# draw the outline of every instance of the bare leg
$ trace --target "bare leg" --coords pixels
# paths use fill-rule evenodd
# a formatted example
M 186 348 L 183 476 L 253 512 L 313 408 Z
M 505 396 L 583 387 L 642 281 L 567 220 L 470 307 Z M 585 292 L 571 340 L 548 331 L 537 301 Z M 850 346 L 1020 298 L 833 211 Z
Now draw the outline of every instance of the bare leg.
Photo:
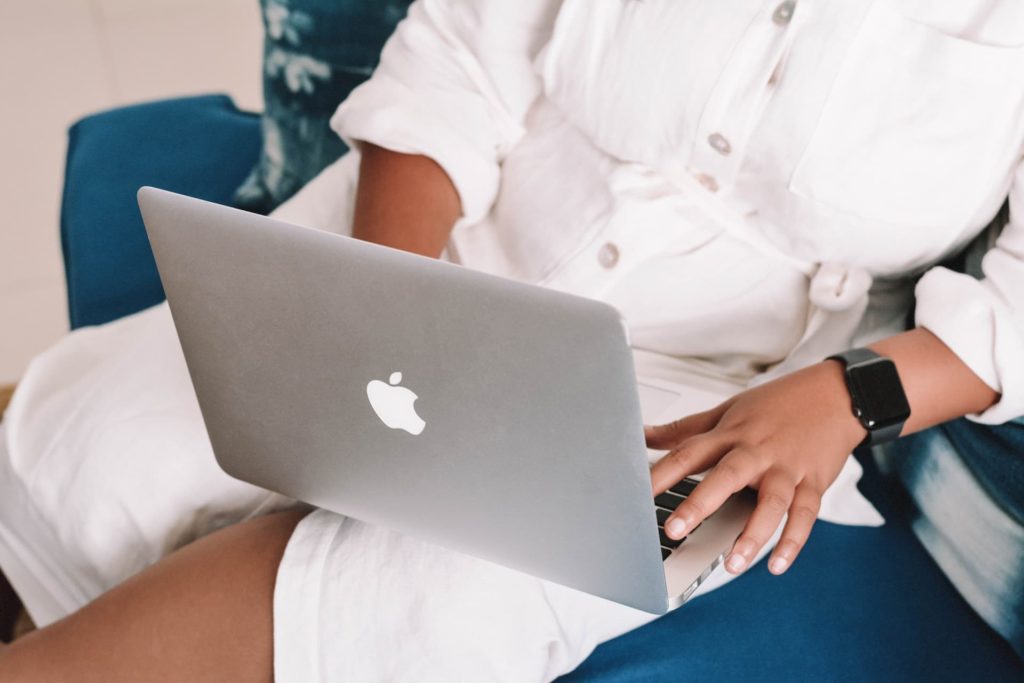
M 217 532 L 180 550 L 118 586 L 75 613 L 0 650 L 0 678 L 4 683 L 58 681 L 271 681 L 273 677 L 273 592 L 277 569 L 289 538 L 305 511 L 289 511 L 260 517 Z

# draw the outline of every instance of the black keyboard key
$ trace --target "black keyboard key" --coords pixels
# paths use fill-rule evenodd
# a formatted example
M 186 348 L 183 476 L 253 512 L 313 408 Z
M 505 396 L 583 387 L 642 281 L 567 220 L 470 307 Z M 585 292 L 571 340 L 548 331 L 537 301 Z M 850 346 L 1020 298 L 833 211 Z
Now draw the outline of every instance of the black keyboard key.
M 671 549 L 665 547 L 661 547 L 661 551 L 663 559 L 664 560 L 672 553 Z
M 660 544 L 665 547 L 671 548 L 673 549 L 677 547 L 682 543 L 685 538 L 678 540 L 672 539 L 667 536 L 662 529 L 659 529 Z
M 683 479 L 671 488 L 669 490 L 683 497 L 689 496 L 696 487 L 699 482 L 697 480 L 689 479 Z
M 682 502 L 683 498 L 680 496 L 671 492 L 665 492 L 655 497 L 655 504 L 660 507 L 673 510 Z
M 659 527 L 663 527 L 671 512 L 668 510 L 660 508 L 656 508 L 656 512 L 657 522 Z

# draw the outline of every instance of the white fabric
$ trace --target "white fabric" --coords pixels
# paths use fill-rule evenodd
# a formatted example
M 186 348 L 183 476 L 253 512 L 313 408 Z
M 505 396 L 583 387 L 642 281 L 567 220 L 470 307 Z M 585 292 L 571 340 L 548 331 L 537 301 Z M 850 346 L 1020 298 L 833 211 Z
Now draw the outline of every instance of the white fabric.
M 0 437 L 0 565 L 21 594 L 36 624 L 45 625 L 62 617 L 178 547 L 228 524 L 292 504 L 290 500 L 228 477 L 215 462 L 166 303 L 108 325 L 76 331 L 33 360 L 7 409 Z M 23 566 L 30 579 L 22 581 L 9 569 L 13 561 Z
M 938 269 L 920 282 L 917 322 L 942 338 L 1003 400 L 974 419 L 996 424 L 1024 413 L 1024 170 L 1024 4 L 1016 0 L 899 0 L 797 1 L 791 22 L 776 21 L 777 1 L 618 0 L 422 0 L 388 43 L 376 74 L 340 107 L 332 123 L 344 138 L 432 156 L 447 170 L 461 195 L 465 216 L 453 239 L 455 254 L 475 267 L 596 297 L 681 238 L 695 240 L 723 231 L 744 235 L 761 248 L 782 253 L 809 277 L 801 298 L 810 309 L 792 353 L 746 358 L 755 371 L 788 358 L 776 371 L 789 371 L 850 343 L 876 338 L 898 323 L 890 297 L 906 301 L 907 280 L 961 246 L 986 225 L 1011 191 L 1013 211 L 1003 238 L 985 263 L 986 279 L 979 283 Z M 686 353 L 691 334 L 664 335 L 666 351 Z M 620 255 L 615 268 L 602 267 L 599 254 L 611 242 Z M 729 143 L 725 155 L 710 143 L 720 137 Z M 679 329 L 691 325 L 686 315 L 678 317 Z M 874 279 L 871 302 L 864 296 Z
M 319 681 L 547 681 L 573 668 L 598 643 L 652 619 L 651 615 L 595 598 L 405 536 L 319 510 L 303 520 L 289 544 L 279 572 L 275 595 L 275 679 L 281 683 Z

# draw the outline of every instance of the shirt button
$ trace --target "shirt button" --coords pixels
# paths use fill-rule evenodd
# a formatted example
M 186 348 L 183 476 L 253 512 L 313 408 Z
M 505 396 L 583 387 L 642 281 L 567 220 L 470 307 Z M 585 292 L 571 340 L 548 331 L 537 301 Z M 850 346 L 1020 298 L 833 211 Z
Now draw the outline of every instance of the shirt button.
M 607 269 L 615 268 L 620 258 L 620 253 L 618 248 L 615 244 L 608 242 L 601 246 L 597 254 L 598 261 L 601 266 Z
M 719 133 L 713 133 L 708 138 L 708 142 L 713 149 L 725 157 L 731 153 L 731 145 L 725 137 Z
M 777 6 L 772 16 L 772 20 L 776 25 L 783 26 L 789 24 L 793 16 L 796 4 L 795 0 L 786 0 Z
M 715 193 L 720 189 L 716 179 L 712 176 L 704 173 L 700 173 L 695 176 L 698 183 L 710 192 Z

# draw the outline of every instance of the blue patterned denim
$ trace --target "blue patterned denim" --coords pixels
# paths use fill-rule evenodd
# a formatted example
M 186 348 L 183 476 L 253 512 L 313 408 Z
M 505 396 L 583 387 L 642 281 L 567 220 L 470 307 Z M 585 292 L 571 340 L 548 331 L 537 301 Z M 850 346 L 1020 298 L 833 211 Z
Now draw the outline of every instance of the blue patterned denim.
M 1019 421 L 995 427 L 960 420 L 904 438 L 875 452 L 881 470 L 898 478 L 914 504 L 910 522 L 917 537 L 964 598 L 991 627 L 1007 639 L 1020 656 L 1024 659 L 1024 525 L 1020 517 L 1024 504 L 1022 469 L 1024 465 L 1024 424 Z
M 267 213 L 288 198 L 307 182 L 346 151 L 345 145 L 329 127 L 329 118 L 351 90 L 368 78 L 377 64 L 382 47 L 412 0 L 261 0 L 265 33 L 263 79 L 265 110 L 262 121 L 264 147 L 256 167 L 237 192 L 234 202 L 242 208 Z

